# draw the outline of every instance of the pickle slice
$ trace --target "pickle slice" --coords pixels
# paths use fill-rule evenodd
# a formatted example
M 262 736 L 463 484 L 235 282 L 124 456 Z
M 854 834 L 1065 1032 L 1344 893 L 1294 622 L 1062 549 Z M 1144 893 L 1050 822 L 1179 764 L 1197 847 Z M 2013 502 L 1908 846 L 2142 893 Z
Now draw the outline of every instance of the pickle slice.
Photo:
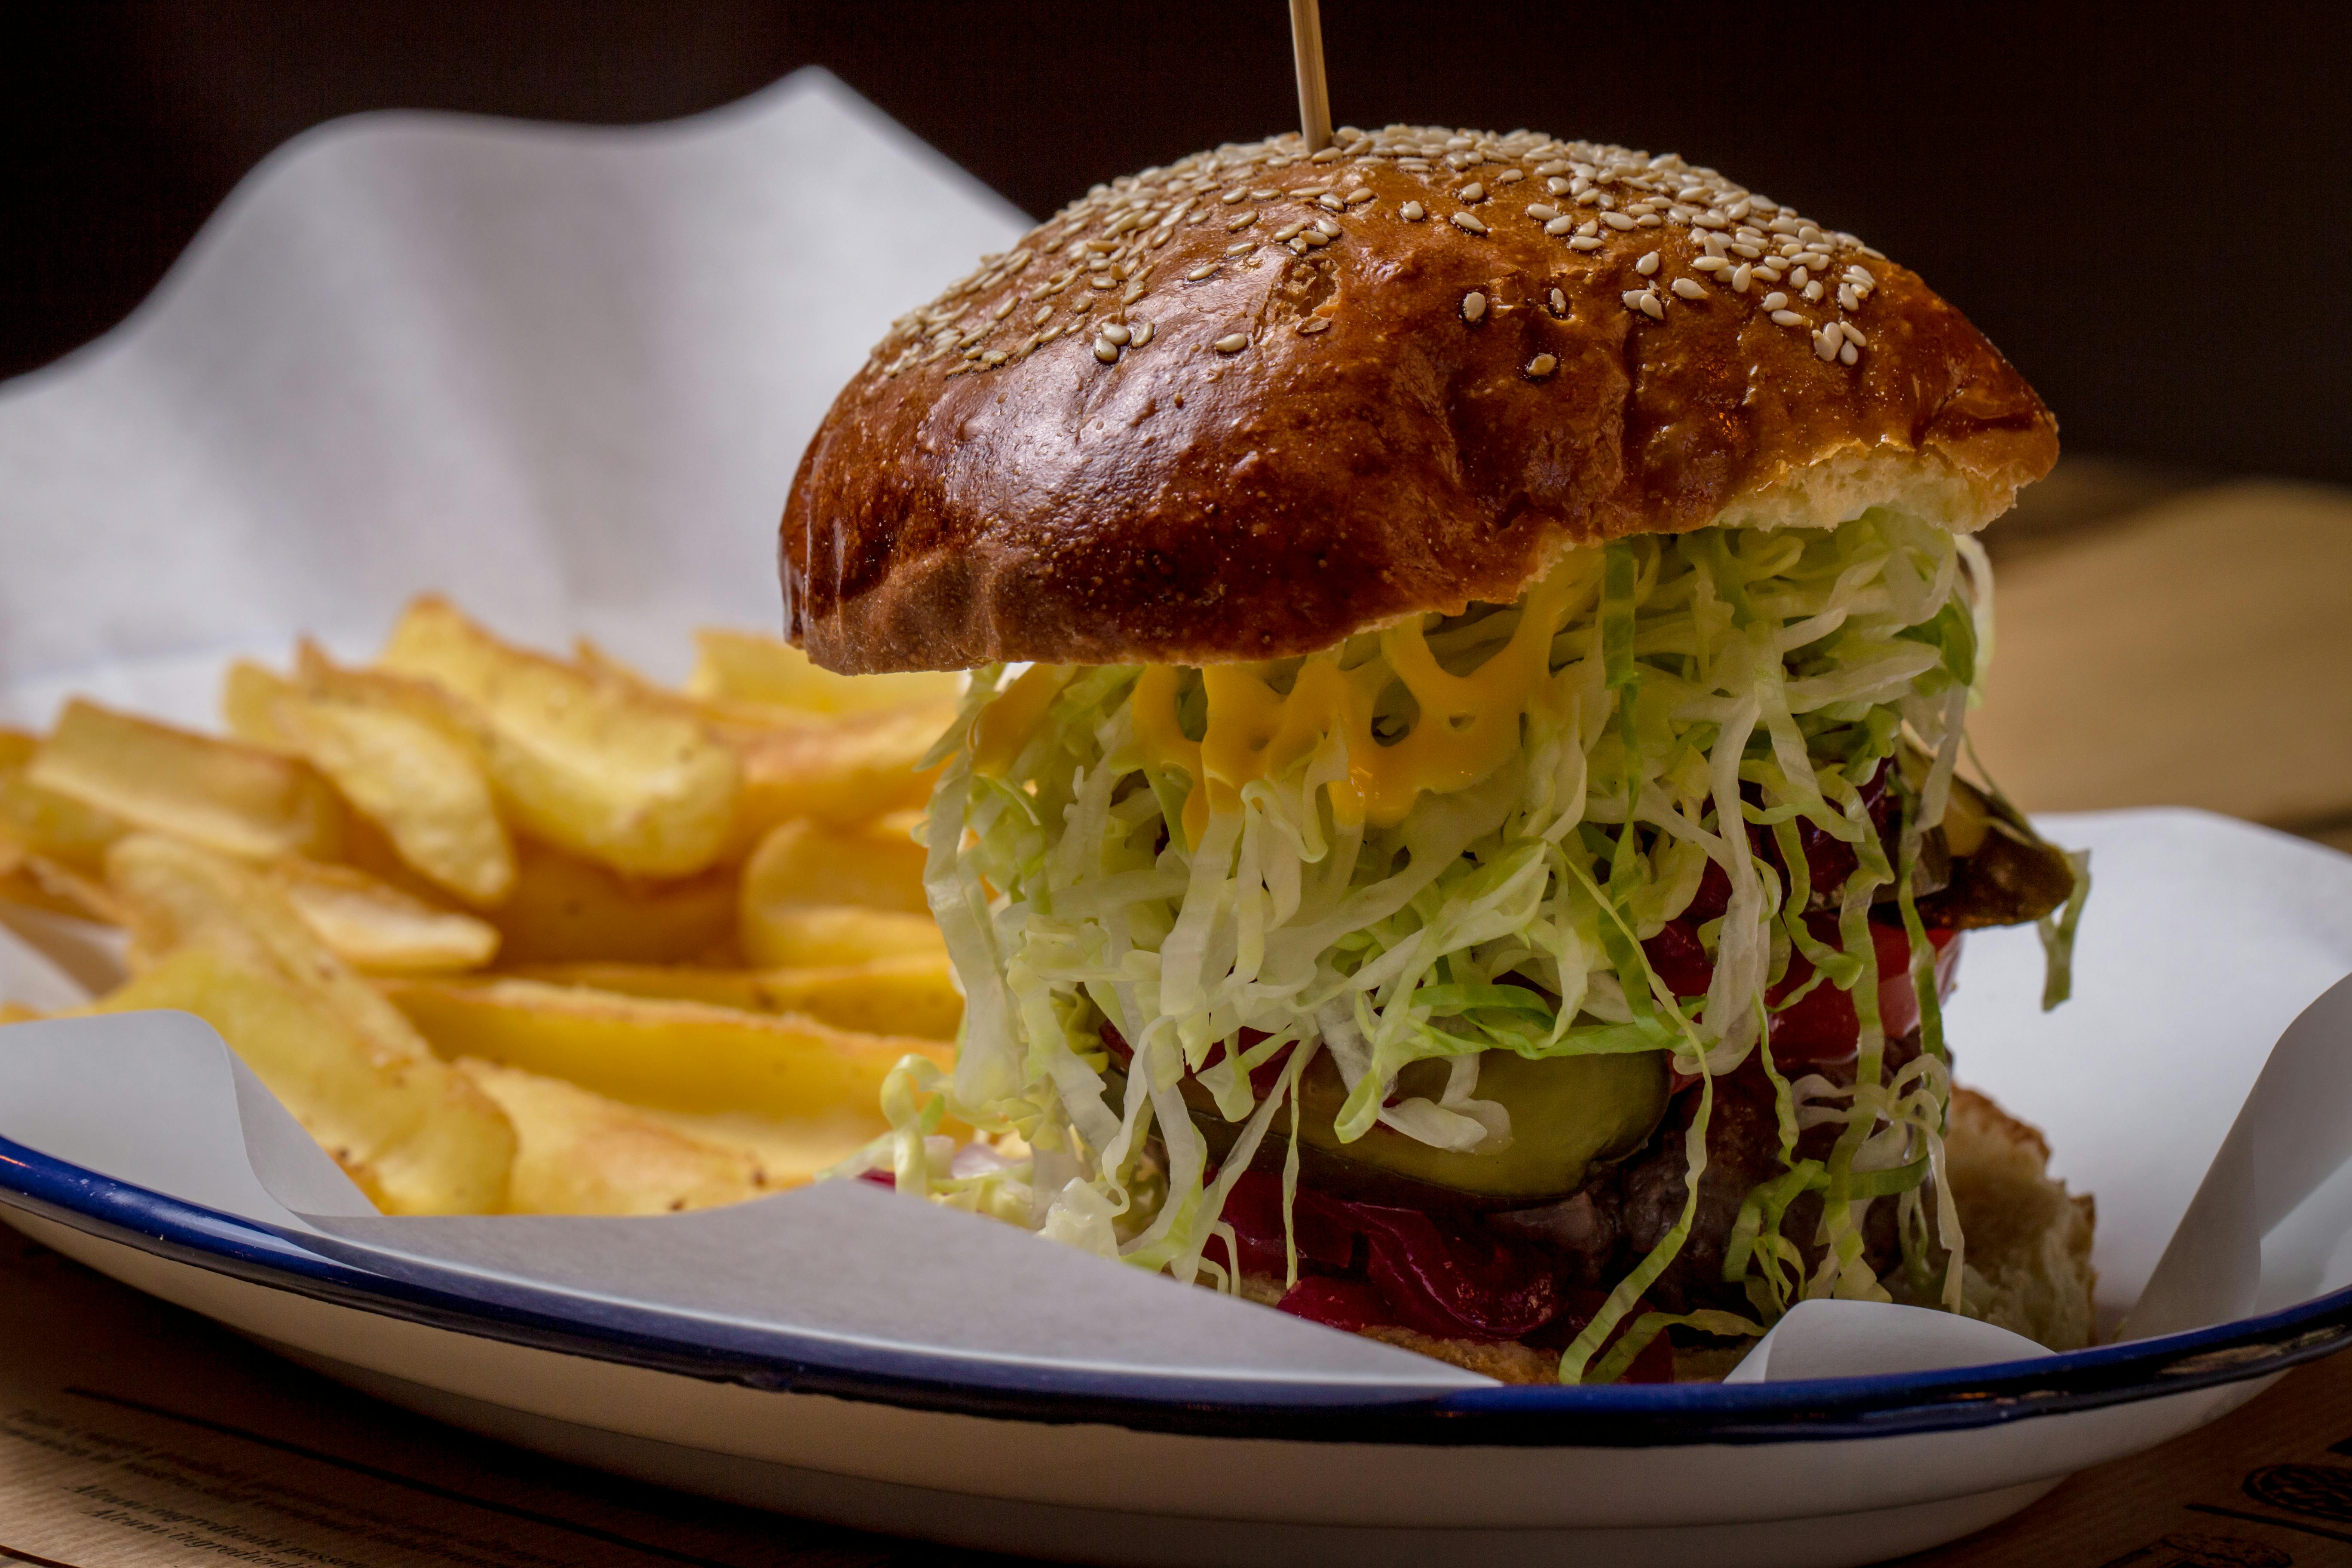
M 1318 1054 L 1303 1076 L 1299 1108 L 1301 1180 L 1335 1196 L 1411 1206 L 1517 1207 L 1574 1194 L 1601 1168 L 1642 1148 L 1663 1117 L 1668 1098 L 1667 1059 L 1661 1052 L 1528 1059 L 1502 1050 L 1483 1055 L 1477 1096 L 1505 1105 L 1511 1116 L 1512 1141 L 1499 1152 L 1470 1153 L 1437 1149 L 1378 1124 L 1355 1142 L 1340 1142 L 1333 1125 L 1347 1092 L 1328 1056 Z M 1213 1158 L 1223 1160 L 1242 1128 L 1223 1119 L 1207 1090 L 1188 1076 L 1181 1085 L 1188 1108 Z M 1441 1095 L 1449 1068 L 1444 1060 L 1415 1062 L 1400 1074 L 1395 1092 L 1402 1098 Z M 1290 1111 L 1279 1110 L 1253 1164 L 1278 1170 L 1284 1159 Z M 1123 1103 L 1124 1076 L 1113 1068 L 1108 1100 Z

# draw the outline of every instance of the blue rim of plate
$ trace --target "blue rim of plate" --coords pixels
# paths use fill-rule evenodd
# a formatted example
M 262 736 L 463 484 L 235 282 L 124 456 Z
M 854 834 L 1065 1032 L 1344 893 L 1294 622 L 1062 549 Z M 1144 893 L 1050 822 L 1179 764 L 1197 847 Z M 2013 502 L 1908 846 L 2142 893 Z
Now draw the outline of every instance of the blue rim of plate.
M 1175 1434 L 1301 1441 L 1453 1446 L 1610 1447 L 1846 1440 L 1965 1429 L 2141 1401 L 2273 1374 L 2352 1344 L 2352 1286 L 2276 1312 L 2189 1332 L 2013 1363 L 1939 1372 L 1735 1385 L 1501 1386 L 1445 1392 L 1225 1378 L 1178 1378 L 845 1341 L 616 1302 L 404 1258 L 396 1275 L 328 1255 L 305 1237 L 131 1185 L 0 1138 L 0 1203 L 158 1257 L 321 1301 L 449 1331 L 703 1380 L 937 1412 L 1055 1424 L 1088 1423 Z

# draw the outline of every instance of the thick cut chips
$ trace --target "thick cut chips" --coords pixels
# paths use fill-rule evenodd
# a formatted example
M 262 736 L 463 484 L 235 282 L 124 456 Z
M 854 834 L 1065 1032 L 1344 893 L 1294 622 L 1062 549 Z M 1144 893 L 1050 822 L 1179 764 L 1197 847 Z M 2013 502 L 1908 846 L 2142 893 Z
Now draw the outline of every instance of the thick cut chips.
M 944 952 L 833 967 L 766 970 L 730 970 L 673 965 L 587 963 L 542 964 L 521 968 L 517 977 L 649 997 L 695 1001 L 751 1011 L 803 1014 L 841 1029 L 950 1041 L 960 1023 L 963 1005 Z
M 459 1071 L 500 1107 L 515 1128 L 517 1145 L 509 1205 L 513 1213 L 644 1215 L 723 1205 L 762 1195 L 771 1188 L 760 1161 L 746 1151 L 698 1138 L 637 1109 L 557 1079 L 468 1058 L 457 1063 Z
M 808 818 L 840 826 L 856 826 L 884 814 L 921 807 L 928 801 L 937 769 L 918 770 L 917 764 L 953 719 L 951 709 L 920 708 L 853 716 L 834 724 L 728 731 L 741 758 L 743 789 L 729 851 L 747 854 L 769 831 L 790 820 Z
M 414 603 L 394 629 L 380 660 L 391 671 L 436 682 L 469 705 L 480 717 L 488 769 L 514 822 L 536 837 L 627 873 L 678 877 L 704 868 L 719 858 L 734 823 L 742 771 L 732 750 L 691 719 L 639 699 L 625 684 L 507 645 L 468 621 L 444 600 L 428 596 Z
M 461 1075 L 436 1059 L 390 1057 L 316 994 L 303 994 L 277 975 L 220 948 L 198 944 L 173 953 L 91 1009 L 107 1013 L 162 1008 L 187 1011 L 208 1022 L 381 1209 L 392 1214 L 481 1214 L 504 1208 L 516 1141 L 504 1113 Z
M 37 736 L 0 729 L 0 832 L 29 853 L 91 875 L 102 874 L 105 849 L 130 828 L 121 818 L 74 797 L 34 784 L 26 774 L 41 744 Z
M 882 1080 L 898 1060 L 913 1052 L 949 1066 L 952 1051 L 941 1042 L 850 1034 L 806 1018 L 758 1015 L 692 1002 L 649 999 L 509 979 L 388 982 L 384 990 L 444 1058 L 475 1057 L 561 1078 L 624 1101 L 691 1113 L 746 1112 L 776 1120 L 875 1119 Z
M 431 1052 L 404 1018 L 329 949 L 281 893 L 262 874 L 190 844 L 141 833 L 121 840 L 108 855 L 109 885 L 125 912 L 134 973 L 153 965 L 183 949 L 200 945 L 226 954 L 252 973 L 272 974 L 320 1009 L 343 1018 L 382 1060 L 426 1060 Z
M 700 698 L 834 714 L 846 714 L 914 706 L 952 708 L 961 694 L 963 676 L 950 672 L 913 672 L 848 677 L 818 667 L 803 652 L 779 639 L 746 632 L 712 628 L 697 632 L 698 662 L 688 682 L 688 691 Z
M 510 963 L 607 960 L 651 963 L 732 962 L 738 901 L 736 878 L 724 867 L 680 879 L 659 881 L 626 877 L 600 865 L 526 840 L 520 845 L 519 872 L 514 889 L 504 904 L 484 915 L 502 934 L 502 956 Z
M 516 873 L 515 851 L 494 805 L 491 785 L 457 706 L 423 684 L 373 671 L 338 671 L 314 647 L 304 646 L 299 685 L 247 662 L 231 669 L 223 703 L 232 729 L 249 742 L 296 752 L 331 780 L 356 809 L 380 827 L 406 864 L 436 885 L 475 904 L 494 904 L 510 892 Z
M 746 910 L 736 934 L 746 959 L 766 968 L 834 968 L 898 959 L 946 960 L 946 946 L 935 922 L 928 916 L 851 907 Z
M 495 955 L 500 940 L 495 928 L 472 915 L 435 906 L 352 868 L 292 860 L 271 866 L 269 879 L 316 935 L 337 955 L 363 973 L 392 974 L 456 973 L 483 966 Z
M 297 758 L 139 719 L 78 700 L 68 703 L 52 733 L 41 743 L 26 771 L 26 781 L 141 827 L 173 836 L 240 858 L 263 861 L 294 854 L 332 859 L 341 837 L 341 803 L 323 778 Z
M 782 824 L 765 837 L 745 868 L 742 885 L 745 905 L 775 909 L 849 906 L 916 914 L 929 911 L 923 886 L 925 850 L 905 834 L 886 829 L 844 830 L 806 819 Z

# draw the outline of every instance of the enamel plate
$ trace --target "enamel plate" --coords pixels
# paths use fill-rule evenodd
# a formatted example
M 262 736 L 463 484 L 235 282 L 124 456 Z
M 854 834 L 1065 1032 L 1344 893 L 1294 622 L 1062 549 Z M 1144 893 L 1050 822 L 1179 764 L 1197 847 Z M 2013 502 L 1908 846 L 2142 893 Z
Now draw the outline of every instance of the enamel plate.
M 86 1025 L 63 1021 L 0 1034 L 0 1217 L 57 1250 L 383 1399 L 519 1444 L 691 1491 L 895 1534 L 1075 1560 L 1171 1564 L 1245 1558 L 1357 1564 L 1514 1560 L 1671 1564 L 1864 1563 L 1958 1538 L 2025 1507 L 2074 1470 L 2145 1449 L 2235 1408 L 2285 1369 L 2352 1343 L 2352 1265 L 2339 1224 L 2299 1264 L 2266 1247 L 2254 1310 L 2228 1323 L 2058 1355 L 1953 1370 L 1717 1385 L 1532 1388 L 1485 1385 L 1433 1366 L 1426 1377 L 1123 1366 L 1046 1349 L 979 1354 L 970 1345 L 735 1315 L 495 1265 L 456 1246 L 390 1247 L 370 1237 L 547 1223 L 651 1226 L 622 1236 L 679 1236 L 695 1216 L 642 1222 L 390 1221 L 334 1205 L 274 1223 L 221 1194 L 274 1181 L 252 1137 L 254 1089 L 239 1078 L 249 1136 L 230 1173 L 169 1192 L 125 1178 L 101 1110 L 139 1091 L 31 1073 L 37 1044 Z M 2102 1308 L 2110 1321 L 2136 1298 L 2284 1025 L 2352 966 L 2352 858 L 2191 813 L 2129 813 L 2046 821 L 2053 839 L 2093 847 L 2096 882 L 2070 1007 L 2042 1016 L 2032 939 L 1972 946 L 1952 1021 L 1961 1073 L 2049 1130 L 2062 1173 L 2100 1197 Z M 848 1222 L 917 1207 L 846 1183 L 710 1216 L 794 1204 Z M 2128 1163 L 2155 1125 L 2180 1175 L 2158 1178 Z M 951 1243 L 982 1223 L 924 1209 Z M 209 1068 L 224 1105 L 233 1068 L 215 1045 Z M 2296 1211 L 2295 1225 L 2347 1183 L 2329 1179 Z M 194 1107 L 205 1095 L 173 1087 L 157 1100 Z M 1070 1258 L 1126 1285 L 1131 1272 Z

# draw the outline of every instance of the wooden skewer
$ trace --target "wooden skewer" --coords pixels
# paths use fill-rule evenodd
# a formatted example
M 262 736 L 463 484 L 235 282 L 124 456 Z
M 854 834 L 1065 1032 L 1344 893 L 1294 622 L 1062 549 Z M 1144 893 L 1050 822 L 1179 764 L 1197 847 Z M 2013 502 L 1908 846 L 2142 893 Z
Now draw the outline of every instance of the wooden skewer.
M 1318 0 L 1289 0 L 1302 132 L 1309 154 L 1332 145 L 1333 138 L 1319 23 Z

